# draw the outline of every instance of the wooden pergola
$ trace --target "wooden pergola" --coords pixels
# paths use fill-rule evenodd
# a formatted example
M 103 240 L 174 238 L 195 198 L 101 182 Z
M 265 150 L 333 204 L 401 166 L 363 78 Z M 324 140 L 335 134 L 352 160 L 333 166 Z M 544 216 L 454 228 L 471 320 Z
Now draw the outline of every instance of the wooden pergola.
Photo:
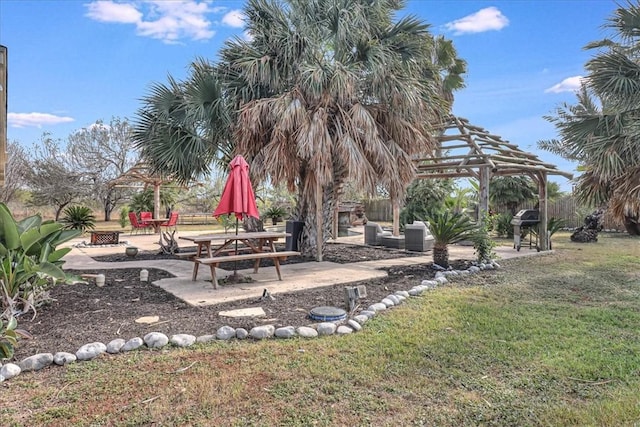
M 437 128 L 441 134 L 437 137 L 438 147 L 433 157 L 415 158 L 418 179 L 473 178 L 479 180 L 479 213 L 488 211 L 489 203 L 489 182 L 492 176 L 529 176 L 537 183 L 539 198 L 539 217 L 540 221 L 539 240 L 541 250 L 548 250 L 549 246 L 547 235 L 547 175 L 560 175 L 570 179 L 574 178 L 571 173 L 559 170 L 555 165 L 541 161 L 536 155 L 520 150 L 517 145 L 502 140 L 500 136 L 492 134 L 482 127 L 470 124 L 468 120 L 460 117 L 450 116 Z
M 160 212 L 160 187 L 164 184 L 172 183 L 172 179 L 152 173 L 150 168 L 145 162 L 139 162 L 132 167 L 113 180 L 111 181 L 111 185 L 117 187 L 127 187 L 134 188 L 141 187 L 145 189 L 153 185 L 154 197 L 154 207 L 153 218 L 161 218 L 162 216 Z

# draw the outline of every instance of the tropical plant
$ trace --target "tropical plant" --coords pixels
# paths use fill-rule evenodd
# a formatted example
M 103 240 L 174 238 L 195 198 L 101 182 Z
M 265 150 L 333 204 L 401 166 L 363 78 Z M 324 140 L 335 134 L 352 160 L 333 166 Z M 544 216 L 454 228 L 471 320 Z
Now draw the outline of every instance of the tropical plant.
M 416 175 L 412 155 L 430 151 L 435 145 L 431 125 L 449 112 L 450 105 L 445 95 L 462 86 L 461 76 L 465 70 L 464 61 L 457 59 L 452 44 L 442 39 L 435 41 L 426 24 L 409 15 L 395 20 L 395 14 L 404 6 L 404 2 L 356 0 L 346 3 L 342 0 L 249 0 L 244 11 L 247 32 L 251 37 L 229 41 L 221 52 L 219 65 L 200 60 L 192 64 L 191 76 L 183 83 L 170 79 L 169 85 L 154 85 L 140 112 L 135 138 L 144 158 L 156 168 L 188 181 L 208 170 L 212 160 L 220 159 L 219 150 L 229 148 L 228 142 L 234 141 L 236 153 L 243 154 L 251 164 L 252 175 L 259 182 L 267 180 L 283 184 L 298 195 L 293 217 L 306 223 L 299 248 L 307 256 L 322 256 L 318 251 L 330 234 L 335 205 L 347 181 L 373 194 L 379 185 L 385 188 L 395 201 L 403 200 L 406 188 Z
M 490 201 L 496 206 L 505 208 L 514 216 L 517 212 L 519 205 L 526 201 L 534 199 L 536 191 L 535 187 L 530 178 L 523 176 L 499 176 L 491 179 L 489 187 L 489 193 Z
M 551 237 L 557 232 L 563 229 L 566 225 L 566 221 L 561 218 L 551 217 L 547 222 L 547 231 L 549 239 L 549 249 L 552 249 L 551 241 Z M 537 236 L 538 233 L 536 228 L 532 228 L 531 231 L 532 234 Z
M 281 220 L 286 214 L 287 216 L 287 212 L 285 208 L 280 206 L 272 206 L 266 210 L 264 214 L 264 217 L 270 218 L 276 221 Z
M 79 235 L 80 230 L 64 230 L 62 224 L 51 221 L 43 221 L 39 215 L 30 216 L 20 221 L 15 220 L 6 205 L 0 203 L 0 272 L 0 299 L 5 318 L 34 309 L 47 299 L 47 289 L 54 284 L 54 280 L 63 280 L 67 278 L 60 266 L 64 263 L 62 259 L 72 248 L 66 248 L 55 249 L 57 246 Z
M 134 194 L 131 198 L 129 205 L 129 210 L 137 213 L 144 212 L 154 212 L 154 197 L 153 190 L 147 189 Z
M 126 228 L 129 223 L 129 218 L 128 214 L 130 210 L 128 206 L 124 206 L 119 210 L 119 215 L 118 222 L 121 227 L 122 228 Z
M 9 359 L 13 357 L 15 347 L 19 337 L 27 338 L 31 338 L 31 335 L 26 331 L 21 329 L 17 329 L 18 324 L 16 318 L 10 315 L 6 321 L 0 316 L 0 360 Z
M 496 234 L 500 237 L 513 237 L 513 226 L 511 225 L 511 221 L 514 217 L 509 213 L 503 213 L 495 215 L 494 221 L 494 230 Z
M 83 233 L 87 230 L 95 229 L 95 222 L 96 218 L 92 211 L 89 207 L 85 206 L 74 205 L 66 207 L 63 211 L 63 216 L 60 221 L 64 226 L 65 229 L 70 229 L 79 230 Z
M 631 235 L 640 235 L 640 184 L 640 130 L 637 124 L 640 110 L 640 64 L 638 53 L 640 49 L 640 5 L 630 1 L 624 6 L 618 7 L 606 22 L 604 27 L 613 31 L 612 37 L 587 44 L 586 49 L 597 51 L 585 65 L 588 72 L 577 95 L 577 105 L 562 104 L 553 115 L 544 118 L 554 124 L 560 139 L 539 141 L 539 147 L 569 159 L 580 161 L 583 172 L 576 181 L 575 193 L 579 201 L 591 207 L 608 205 L 614 217 L 622 221 Z
M 436 211 L 429 213 L 425 219 L 430 225 L 430 231 L 434 238 L 433 255 L 433 262 L 444 268 L 449 268 L 449 258 L 448 245 L 468 239 L 472 241 L 478 231 L 478 225 L 472 222 L 468 215 L 443 210 L 445 211 Z
M 444 208 L 447 195 L 453 191 L 454 185 L 453 180 L 447 179 L 442 180 L 416 180 L 408 187 L 406 196 L 404 206 L 400 213 L 400 224 L 410 224 L 427 216 L 430 211 Z
M 471 239 L 473 242 L 477 260 L 480 263 L 491 261 L 495 256 L 493 249 L 496 247 L 496 242 L 492 239 L 490 235 L 491 221 L 488 214 L 485 213 L 482 221 L 477 226 L 476 232 Z

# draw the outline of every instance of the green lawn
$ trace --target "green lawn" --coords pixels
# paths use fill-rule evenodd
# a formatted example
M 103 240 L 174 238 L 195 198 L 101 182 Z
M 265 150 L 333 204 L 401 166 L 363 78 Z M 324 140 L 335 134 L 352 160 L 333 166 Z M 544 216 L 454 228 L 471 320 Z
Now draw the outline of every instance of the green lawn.
M 553 236 L 555 254 L 504 261 L 502 270 L 471 276 L 414 299 L 368 322 L 363 331 L 349 336 L 306 340 L 216 343 L 187 350 L 140 351 L 20 376 L 0 385 L 0 425 L 105 425 L 124 426 L 147 425 L 276 425 L 280 426 L 337 425 L 468 425 L 619 426 L 640 424 L 640 240 L 617 235 L 602 235 L 596 244 L 573 244 L 565 233 Z

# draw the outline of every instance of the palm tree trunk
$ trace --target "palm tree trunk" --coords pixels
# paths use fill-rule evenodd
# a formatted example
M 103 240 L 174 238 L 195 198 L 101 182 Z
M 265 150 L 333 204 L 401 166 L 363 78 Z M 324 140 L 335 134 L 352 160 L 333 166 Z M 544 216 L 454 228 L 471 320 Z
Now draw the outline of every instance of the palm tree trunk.
M 433 252 L 433 260 L 434 264 L 437 264 L 444 268 L 449 268 L 449 254 L 447 246 L 441 247 L 435 247 L 434 245 Z

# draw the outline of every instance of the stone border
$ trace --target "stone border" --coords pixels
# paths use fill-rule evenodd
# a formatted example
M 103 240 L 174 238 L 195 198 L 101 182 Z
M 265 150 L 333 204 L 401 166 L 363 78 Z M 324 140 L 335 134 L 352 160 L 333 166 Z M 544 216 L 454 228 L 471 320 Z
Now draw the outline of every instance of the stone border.
M 113 354 L 123 353 L 143 348 L 154 349 L 162 348 L 170 344 L 176 347 L 189 347 L 197 343 L 204 343 L 214 341 L 227 341 L 235 338 L 241 340 L 249 338 L 257 340 L 276 338 L 286 339 L 295 337 L 310 338 L 333 335 L 344 335 L 360 331 L 365 323 L 380 312 L 401 304 L 409 297 L 416 297 L 447 283 L 449 277 L 462 277 L 486 270 L 499 269 L 500 265 L 495 261 L 470 266 L 467 270 L 437 270 L 434 280 L 422 280 L 420 284 L 407 291 L 397 291 L 347 319 L 335 322 L 325 322 L 299 327 L 288 326 L 276 328 L 272 325 L 263 325 L 254 327 L 249 331 L 243 328 L 235 328 L 228 326 L 221 326 L 215 334 L 196 337 L 189 334 L 176 334 L 169 337 L 159 332 L 150 332 L 142 338 L 138 337 L 126 341 L 121 338 L 114 339 L 107 344 L 96 342 L 82 345 L 75 354 L 66 352 L 48 353 L 41 353 L 26 358 L 16 364 L 8 363 L 0 366 L 0 383 L 24 372 L 37 371 L 53 365 L 63 366 L 75 362 L 92 360 L 104 353 Z

